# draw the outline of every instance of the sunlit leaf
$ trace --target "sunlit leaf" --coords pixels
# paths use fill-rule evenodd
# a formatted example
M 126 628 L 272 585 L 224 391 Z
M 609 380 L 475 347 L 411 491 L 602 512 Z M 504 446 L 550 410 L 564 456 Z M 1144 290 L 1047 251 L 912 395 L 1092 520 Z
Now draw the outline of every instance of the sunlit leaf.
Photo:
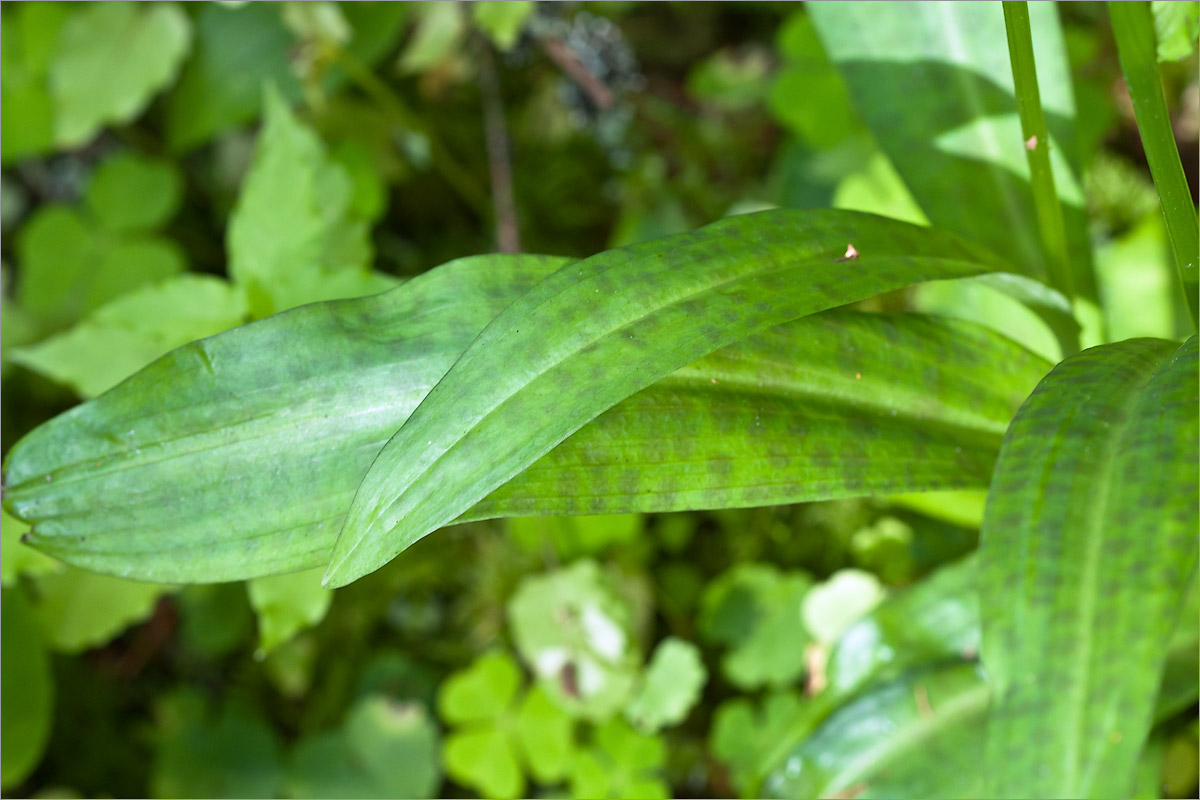
M 625 715 L 635 727 L 646 733 L 681 722 L 699 699 L 707 674 L 698 648 L 689 642 L 669 636 L 657 646 L 642 676 L 641 681 L 625 708 Z
M 172 82 L 190 43 L 190 23 L 186 15 L 175 3 L 143 4 L 131 2 L 105 2 L 86 5 L 68 18 L 61 31 L 56 55 L 49 66 L 49 83 L 55 111 L 54 124 L 56 144 L 72 147 L 86 143 L 106 124 L 128 122 L 138 115 L 154 94 Z
M 318 624 L 325 616 L 332 602 L 332 592 L 320 585 L 320 575 L 311 570 L 292 574 L 255 578 L 247 583 L 248 598 L 258 618 L 259 638 L 259 654 L 264 655 L 291 638 L 302 629 Z
M 67 567 L 60 571 L 39 576 L 36 582 L 36 614 L 49 646 L 54 649 L 67 652 L 77 652 L 105 644 L 130 626 L 148 619 L 153 612 L 160 598 L 170 587 L 121 579 Z

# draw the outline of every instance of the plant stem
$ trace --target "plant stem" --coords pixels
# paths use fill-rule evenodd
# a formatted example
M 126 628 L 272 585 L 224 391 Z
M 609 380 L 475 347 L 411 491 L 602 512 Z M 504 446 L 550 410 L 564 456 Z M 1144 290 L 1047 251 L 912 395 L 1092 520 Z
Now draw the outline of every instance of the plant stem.
M 1033 195 L 1040 231 L 1043 251 L 1048 267 L 1048 275 L 1051 285 L 1071 301 L 1074 291 L 1064 218 L 1055 186 L 1049 155 L 1050 142 L 1040 99 L 1027 4 L 1022 0 L 1005 0 L 1003 7 L 1009 51 L 1018 108 L 1030 171 Z
M 1156 36 L 1149 2 L 1108 2 L 1109 14 L 1116 41 L 1120 63 L 1132 102 L 1138 129 L 1159 198 L 1180 279 L 1186 298 L 1194 329 L 1197 323 L 1198 283 L 1197 259 L 1200 248 L 1197 214 L 1182 166 L 1170 122 L 1157 64 Z
M 395 124 L 424 136 L 429 144 L 430 157 L 434 166 L 461 198 L 475 211 L 485 218 L 491 214 L 488 194 L 475 180 L 469 171 L 461 165 L 434 134 L 430 126 L 416 114 L 409 109 L 399 95 L 369 68 L 349 52 L 342 50 L 337 61 L 352 81 L 378 104 L 381 109 L 392 118 Z
M 484 115 L 485 136 L 491 180 L 496 244 L 498 251 L 504 253 L 520 253 L 519 227 L 514 196 L 513 177 L 506 120 L 499 81 L 490 42 L 480 35 L 477 39 L 477 48 L 479 55 L 479 75 Z

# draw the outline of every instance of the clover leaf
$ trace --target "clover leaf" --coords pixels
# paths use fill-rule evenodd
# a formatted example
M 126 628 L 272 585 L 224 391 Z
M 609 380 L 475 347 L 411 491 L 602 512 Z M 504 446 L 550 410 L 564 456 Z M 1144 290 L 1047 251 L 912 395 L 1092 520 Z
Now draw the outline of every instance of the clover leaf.
M 451 675 L 442 686 L 438 699 L 438 710 L 443 719 L 457 728 L 446 737 L 442 755 L 447 774 L 456 781 L 481 791 L 484 796 L 492 798 L 518 797 L 526 793 L 525 771 L 540 783 L 552 783 L 565 777 L 573 753 L 572 720 L 538 687 L 533 687 L 517 702 L 523 675 L 514 659 L 502 652 L 491 652 L 480 657 L 467 669 Z

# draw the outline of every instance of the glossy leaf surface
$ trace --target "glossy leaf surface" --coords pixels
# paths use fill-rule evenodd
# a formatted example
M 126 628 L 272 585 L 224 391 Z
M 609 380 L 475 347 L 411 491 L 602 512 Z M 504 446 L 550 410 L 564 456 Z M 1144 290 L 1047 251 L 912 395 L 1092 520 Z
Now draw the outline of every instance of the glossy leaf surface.
M 970 276 L 1005 268 L 1002 262 L 965 240 L 907 224 L 854 212 L 778 210 L 727 218 L 699 230 L 605 252 L 562 269 L 514 302 L 481 333 L 380 453 L 356 493 L 325 577 L 328 585 L 343 585 L 376 569 L 417 540 L 453 520 L 604 411 L 683 366 L 747 335 L 826 309 L 926 280 Z
M 981 537 L 983 656 L 996 700 L 990 717 L 987 773 L 994 796 L 1107 796 L 1124 794 L 1131 788 L 1135 763 L 1150 727 L 1167 647 L 1197 566 L 1197 348 L 1195 336 L 1183 345 L 1157 339 L 1136 339 L 1088 350 L 1059 364 L 1024 404 L 1006 436 L 990 491 Z
M 375 455 L 480 329 L 511 300 L 564 262 L 528 256 L 457 261 L 381 296 L 306 306 L 187 346 L 166 356 L 112 391 L 40 427 L 12 448 L 6 467 L 6 504 L 35 525 L 29 540 L 45 551 L 85 568 L 169 582 L 212 582 L 311 568 L 325 563 L 354 491 Z M 890 492 L 986 485 L 1006 422 L 1049 365 L 1008 341 L 972 325 L 909 315 L 871 315 L 836 310 L 772 329 L 709 356 L 611 409 L 466 513 L 464 519 L 533 514 L 613 513 L 756 505 Z

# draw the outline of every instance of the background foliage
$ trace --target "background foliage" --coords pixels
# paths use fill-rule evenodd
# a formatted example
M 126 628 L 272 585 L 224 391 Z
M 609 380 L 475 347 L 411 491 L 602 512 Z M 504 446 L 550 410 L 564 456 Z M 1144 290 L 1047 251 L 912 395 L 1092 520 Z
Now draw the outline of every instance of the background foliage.
M 495 3 L 30 3 L 3 5 L 0 111 L 4 451 L 40 422 L 109 388 L 175 346 L 306 303 L 380 292 L 454 258 L 505 248 L 579 258 L 765 207 L 858 209 L 973 232 L 1000 252 L 1044 270 L 1040 248 L 985 185 L 1011 179 L 977 148 L 1018 125 L 992 84 L 1009 70 L 1004 39 L 973 42 L 973 51 L 992 71 L 958 94 L 920 88 L 946 66 L 923 64 L 950 23 L 901 9 L 894 23 L 905 47 L 881 84 L 870 62 L 896 45 L 846 11 L 789 4 Z M 452 526 L 361 581 L 335 592 L 321 587 L 321 569 L 215 585 L 140 584 L 64 566 L 20 544 L 25 524 L 3 513 L 3 782 L 6 792 L 44 796 L 759 796 L 896 796 L 976 792 L 987 693 L 977 669 L 980 635 L 974 551 L 983 517 L 983 492 L 960 491 L 729 511 L 514 519 Z M 1191 328 L 1103 6 L 1082 2 L 1061 6 L 1061 38 L 1046 5 L 1034 12 L 1034 33 L 1060 56 L 1038 62 L 1069 234 L 1096 262 L 1076 283 L 1093 311 L 1082 332 L 1085 345 L 1140 336 L 1182 338 Z M 1167 658 L 1150 745 L 1136 757 L 1145 796 L 1189 796 L 1197 787 L 1195 591 Z M 984 281 L 933 282 L 859 303 L 864 311 L 916 310 L 982 322 L 1053 362 L 1063 354 L 1044 319 Z M 1196 5 L 1154 4 L 1171 123 L 1194 195 L 1197 145 Z M 1032 359 L 1011 370 L 1018 404 L 1047 367 Z M 894 97 L 908 98 L 910 113 L 896 117 Z

